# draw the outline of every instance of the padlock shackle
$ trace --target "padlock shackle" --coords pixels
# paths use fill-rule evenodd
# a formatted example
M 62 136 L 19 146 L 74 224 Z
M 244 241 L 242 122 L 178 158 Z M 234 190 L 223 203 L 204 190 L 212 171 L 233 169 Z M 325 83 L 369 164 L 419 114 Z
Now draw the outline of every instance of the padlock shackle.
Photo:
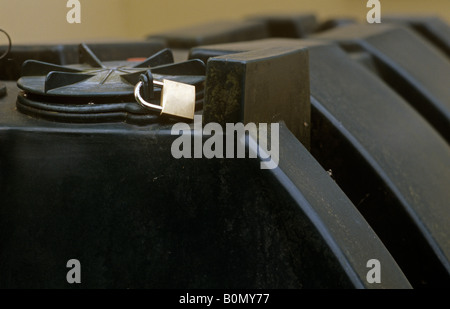
M 143 82 L 141 81 L 139 81 L 137 85 L 135 87 L 134 94 L 137 102 L 141 105 L 152 110 L 161 112 L 163 109 L 163 107 L 159 105 L 153 104 L 146 101 L 142 98 L 140 91 L 142 86 L 143 86 Z M 162 86 L 165 84 L 164 83 L 157 81 L 153 81 L 153 84 L 160 86 Z
M 153 80 L 153 84 L 156 85 L 163 87 L 164 85 L 164 83 L 156 80 Z

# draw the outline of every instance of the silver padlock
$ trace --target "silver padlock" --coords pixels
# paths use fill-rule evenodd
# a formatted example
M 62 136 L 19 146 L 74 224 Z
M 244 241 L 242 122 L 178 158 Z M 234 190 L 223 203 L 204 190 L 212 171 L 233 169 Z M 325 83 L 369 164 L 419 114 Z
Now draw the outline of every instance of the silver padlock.
M 160 112 L 161 115 L 165 114 L 182 118 L 190 119 L 194 118 L 196 94 L 195 86 L 190 85 L 165 79 L 162 82 L 153 80 L 153 84 L 162 87 L 161 99 L 162 105 L 153 104 L 146 101 L 141 96 L 140 92 L 143 82 L 141 81 L 136 85 L 134 93 L 137 102 L 144 107 Z

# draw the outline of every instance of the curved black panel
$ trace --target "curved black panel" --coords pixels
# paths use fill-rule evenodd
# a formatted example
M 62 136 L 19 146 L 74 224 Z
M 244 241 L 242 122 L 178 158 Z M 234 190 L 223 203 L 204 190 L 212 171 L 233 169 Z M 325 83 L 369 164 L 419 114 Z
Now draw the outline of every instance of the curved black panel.
M 372 26 L 368 25 L 351 25 L 334 29 L 314 36 L 316 38 L 334 41 L 351 50 L 358 46 L 371 54 L 374 58 L 380 75 L 387 83 L 401 95 L 432 124 L 449 143 L 450 139 L 450 89 L 449 85 L 450 75 L 450 61 L 439 50 L 415 33 L 407 28 L 389 25 Z
M 261 170 L 259 159 L 173 159 L 170 146 L 176 137 L 171 135 L 171 125 L 156 124 L 144 127 L 137 127 L 122 123 L 96 124 L 79 124 L 57 123 L 31 118 L 15 111 L 13 101 L 0 99 L 0 192 L 3 198 L 0 208 L 0 287 L 67 288 L 67 259 L 79 258 L 83 268 L 82 287 L 87 288 L 399 288 L 410 288 L 409 283 L 379 239 L 335 183 L 284 125 L 280 127 L 280 166 L 274 171 Z M 367 259 L 379 259 L 383 268 L 383 283 L 373 285 L 366 283 Z M 17 95 L 17 88 L 10 84 L 11 95 Z
M 450 246 L 447 239 L 450 234 L 450 211 L 448 207 L 450 175 L 448 168 L 450 164 L 450 149 L 445 141 L 434 131 L 432 127 L 403 100 L 373 75 L 350 59 L 342 50 L 335 46 L 325 46 L 316 45 L 310 47 L 311 83 L 312 104 L 314 108 L 313 119 L 312 152 L 326 169 L 332 169 L 334 177 L 361 210 L 388 247 L 414 285 L 450 285 Z M 379 201 L 374 205 L 372 199 Z M 361 175 L 362 169 L 367 173 Z M 415 241 L 407 240 L 416 237 Z M 374 176 L 377 180 L 371 180 Z
M 272 39 L 256 41 L 197 47 L 190 54 L 205 58 L 218 55 L 216 59 L 227 58 L 220 55 L 274 46 L 309 46 L 312 111 L 312 152 L 325 169 L 329 171 L 352 201 L 365 216 L 394 256 L 414 286 L 449 286 L 449 248 L 448 243 L 450 213 L 448 209 L 449 193 L 447 189 L 449 182 L 450 150 L 445 141 L 414 109 L 376 76 L 352 59 L 338 46 L 325 44 L 319 41 L 305 40 Z

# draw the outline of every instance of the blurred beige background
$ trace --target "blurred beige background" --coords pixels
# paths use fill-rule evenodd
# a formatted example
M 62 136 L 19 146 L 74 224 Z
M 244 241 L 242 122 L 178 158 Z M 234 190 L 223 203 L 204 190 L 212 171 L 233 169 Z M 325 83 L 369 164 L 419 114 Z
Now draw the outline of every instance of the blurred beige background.
M 0 0 L 0 29 L 6 30 L 11 36 L 14 44 L 64 42 L 123 39 L 141 39 L 147 35 L 204 22 L 226 19 L 241 19 L 251 15 L 265 13 L 284 13 L 307 12 L 315 13 L 320 20 L 330 17 L 354 17 L 363 22 L 369 9 L 366 6 L 367 0 L 314 0 L 310 1 L 292 0 L 113 0 L 81 0 L 82 24 L 67 24 L 66 15 L 69 10 L 66 6 L 67 0 Z M 407 13 L 417 15 L 436 15 L 450 23 L 450 0 L 380 0 L 382 7 L 382 14 Z M 6 44 L 6 38 L 0 36 L 0 45 Z

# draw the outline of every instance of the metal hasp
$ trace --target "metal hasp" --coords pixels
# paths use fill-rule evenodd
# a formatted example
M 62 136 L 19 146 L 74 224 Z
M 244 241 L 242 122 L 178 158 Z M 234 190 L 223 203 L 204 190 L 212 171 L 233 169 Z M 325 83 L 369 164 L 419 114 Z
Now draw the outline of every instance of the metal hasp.
M 254 21 L 244 21 L 240 22 L 228 21 L 215 21 L 215 22 L 197 25 L 166 33 L 152 35 L 147 38 L 152 39 L 163 40 L 169 48 L 183 48 L 187 49 L 196 46 L 208 44 L 214 44 L 261 39 L 269 36 L 265 23 Z
M 270 171 L 260 169 L 261 159 L 175 159 L 171 154 L 172 143 L 179 137 L 171 134 L 172 126 L 155 124 L 142 127 L 121 123 L 73 124 L 52 122 L 29 117 L 15 111 L 15 100 L 19 90 L 13 82 L 8 82 L 9 95 L 0 99 L 0 213 L 0 288 L 70 288 L 66 280 L 68 259 L 77 258 L 82 264 L 82 288 L 391 288 L 410 288 L 408 282 L 382 243 L 331 178 L 284 125 L 280 126 L 280 168 Z M 366 275 L 369 270 L 366 266 L 369 259 L 377 259 L 382 263 L 381 283 L 367 284 Z M 192 138 L 199 136 L 191 130 Z
M 450 164 L 450 149 L 444 139 L 408 104 L 375 75 L 350 58 L 341 48 L 320 41 L 283 39 L 268 39 L 257 41 L 197 47 L 190 54 L 205 60 L 212 56 L 236 53 L 275 46 L 295 46 L 309 49 L 312 114 L 311 152 L 326 170 L 330 170 L 339 185 L 365 217 L 385 244 L 400 266 L 413 286 L 449 286 L 450 259 L 449 234 L 450 211 L 448 207 L 450 175 L 448 168 Z
M 280 121 L 284 121 L 288 127 L 294 134 L 308 149 L 309 145 L 310 123 L 309 78 L 308 53 L 306 49 L 296 47 L 276 47 L 212 58 L 207 62 L 207 73 L 204 109 L 204 122 L 216 122 L 222 125 L 239 122 L 248 123 L 272 123 Z
M 387 83 L 426 118 L 446 140 L 450 143 L 450 89 L 449 85 L 450 75 L 450 63 L 448 58 L 438 49 L 413 31 L 406 28 L 393 25 L 349 25 L 318 34 L 312 38 L 336 42 L 348 50 L 362 49 L 372 55 L 379 74 L 383 79 Z
M 318 22 L 314 14 L 281 14 L 277 15 L 266 15 L 252 16 L 247 19 L 253 21 L 257 21 L 266 24 L 270 37 L 278 37 L 299 38 L 303 38 L 315 32 L 318 26 Z
M 17 82 L 18 86 L 25 91 L 18 96 L 17 104 L 18 110 L 29 115 L 55 121 L 68 122 L 99 122 L 122 121 L 138 124 L 144 124 L 161 121 L 158 117 L 139 105 L 134 98 L 134 89 L 139 80 L 139 76 L 150 69 L 155 80 L 162 80 L 166 79 L 195 86 L 196 93 L 194 97 L 195 105 L 200 110 L 203 103 L 205 72 L 205 64 L 198 60 L 191 60 L 179 63 L 174 63 L 172 52 L 168 49 L 162 49 L 143 61 L 112 61 L 102 62 L 88 46 L 82 43 L 79 47 L 79 60 L 80 64 L 63 66 L 34 60 L 24 61 L 21 77 Z M 154 87 L 155 98 L 151 98 L 158 103 L 161 98 L 161 87 Z
M 395 15 L 386 15 L 386 13 L 383 17 L 383 22 L 394 23 L 404 25 L 409 27 L 425 38 L 430 42 L 440 49 L 448 56 L 450 56 L 450 26 L 440 18 L 433 16 L 427 16 L 419 17 L 421 16 Z

